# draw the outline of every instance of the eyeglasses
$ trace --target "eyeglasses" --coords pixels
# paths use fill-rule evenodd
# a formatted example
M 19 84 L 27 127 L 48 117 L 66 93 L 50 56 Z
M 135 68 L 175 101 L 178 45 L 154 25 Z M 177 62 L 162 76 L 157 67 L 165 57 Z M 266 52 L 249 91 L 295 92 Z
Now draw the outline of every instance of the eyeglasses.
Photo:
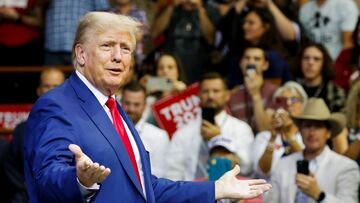
M 297 97 L 278 97 L 275 99 L 275 103 L 278 105 L 287 106 L 295 103 L 302 102 L 302 99 L 301 99 Z

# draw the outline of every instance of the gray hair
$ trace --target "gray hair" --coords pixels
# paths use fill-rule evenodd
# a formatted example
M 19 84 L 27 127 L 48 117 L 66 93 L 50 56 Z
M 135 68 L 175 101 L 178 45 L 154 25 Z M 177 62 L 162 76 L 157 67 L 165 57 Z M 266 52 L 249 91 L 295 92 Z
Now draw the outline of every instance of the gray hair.
M 131 37 L 132 49 L 134 50 L 136 46 L 136 33 L 138 33 L 141 25 L 142 24 L 130 17 L 118 14 L 111 13 L 107 12 L 88 12 L 79 22 L 77 29 L 75 38 L 72 49 L 72 56 L 75 61 L 75 46 L 80 43 L 84 43 L 89 41 L 93 37 L 97 35 L 105 32 L 110 29 L 116 30 L 129 33 Z
M 308 98 L 307 94 L 302 86 L 296 82 L 292 81 L 289 81 L 287 82 L 277 89 L 273 95 L 273 101 L 275 101 L 275 100 L 281 93 L 283 91 L 286 89 L 292 92 L 293 93 L 298 94 L 301 98 L 303 102 L 304 106 L 306 103 Z

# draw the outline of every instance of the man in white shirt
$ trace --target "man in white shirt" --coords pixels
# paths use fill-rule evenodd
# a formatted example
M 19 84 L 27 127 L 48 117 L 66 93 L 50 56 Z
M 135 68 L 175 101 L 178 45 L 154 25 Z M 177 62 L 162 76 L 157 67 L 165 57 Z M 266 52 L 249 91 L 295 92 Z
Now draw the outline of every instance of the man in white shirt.
M 152 173 L 158 177 L 163 177 L 164 171 L 164 160 L 167 149 L 169 142 L 169 137 L 165 131 L 145 121 L 145 120 L 142 116 L 146 106 L 146 90 L 143 86 L 136 82 L 131 82 L 123 87 L 121 101 L 122 106 L 124 110 L 131 119 L 134 124 L 137 131 L 146 149 L 150 154 L 150 160 Z
M 355 28 L 358 17 L 358 10 L 353 0 L 312 0 L 302 6 L 299 12 L 299 20 L 305 31 L 305 35 L 312 41 L 322 44 L 326 47 L 332 59 L 335 60 L 342 49 L 348 48 L 352 47 L 352 34 Z
M 357 195 L 360 180 L 359 169 L 358 165 L 353 161 L 332 151 L 327 145 L 326 142 L 330 137 L 338 134 L 345 126 L 345 116 L 339 113 L 331 114 L 324 101 L 320 98 L 311 98 L 308 101 L 301 115 L 294 116 L 298 123 L 305 147 L 303 151 L 292 154 L 280 160 L 271 176 L 271 181 L 274 187 L 272 191 L 266 196 L 266 202 L 275 203 L 304 202 L 349 203 L 355 203 L 359 201 Z M 307 164 L 303 164 L 305 159 Z M 298 162 L 302 163 L 303 168 Z
M 201 114 L 197 115 L 196 120 L 187 125 L 175 132 L 169 147 L 169 151 L 166 158 L 166 177 L 173 180 L 191 180 L 207 176 L 206 166 L 209 152 L 207 142 L 212 138 L 218 136 L 228 137 L 235 140 L 237 148 L 236 153 L 240 159 L 241 175 L 247 175 L 251 173 L 252 164 L 250 157 L 250 151 L 251 145 L 254 139 L 253 132 L 248 124 L 227 114 L 224 108 L 229 99 L 229 94 L 226 85 L 222 76 L 216 73 L 206 73 L 200 82 L 199 98 L 202 108 L 211 108 L 215 109 L 214 124 L 206 120 L 201 118 Z

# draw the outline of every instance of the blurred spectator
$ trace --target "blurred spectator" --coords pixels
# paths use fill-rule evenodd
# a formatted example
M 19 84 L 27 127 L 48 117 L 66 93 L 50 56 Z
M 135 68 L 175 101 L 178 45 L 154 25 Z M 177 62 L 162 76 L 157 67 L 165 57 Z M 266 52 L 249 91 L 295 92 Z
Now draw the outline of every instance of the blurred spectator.
M 275 23 L 274 18 L 267 8 L 254 8 L 246 14 L 242 27 L 243 31 L 244 41 L 241 45 L 237 45 L 241 47 L 254 46 L 259 46 L 266 50 L 268 58 L 269 64 L 269 68 L 264 74 L 264 78 L 271 79 L 278 84 L 283 83 L 291 79 L 291 75 L 290 70 L 288 64 L 283 55 L 284 50 L 280 36 L 278 33 Z M 229 85 L 232 86 L 239 83 L 241 79 L 238 69 L 234 69 L 234 66 L 231 65 L 232 62 L 230 60 L 230 69 L 227 77 L 229 81 Z M 236 55 L 231 57 L 237 58 Z M 242 52 L 240 49 L 240 53 Z
M 345 153 L 345 156 L 357 161 L 358 165 L 360 165 L 360 111 L 360 82 L 357 82 L 351 89 L 348 96 L 345 108 L 345 111 L 347 119 L 349 140 L 351 143 L 349 147 Z
M 24 140 L 24 136 L 26 124 L 26 121 L 17 125 L 14 131 L 13 135 L 13 139 L 11 143 L 8 151 L 6 160 L 4 166 L 5 173 L 7 178 L 6 186 L 6 193 L 5 193 L 8 198 L 5 202 L 18 203 L 28 203 L 28 198 L 26 189 L 25 180 L 23 169 L 23 160 Z M 37 90 L 37 94 L 39 97 L 47 92 L 52 89 L 64 82 L 65 76 L 63 72 L 60 69 L 50 68 L 42 71 L 40 78 L 40 82 Z
M 340 111 L 343 107 L 345 103 L 346 98 L 345 91 L 341 88 L 335 85 L 332 81 L 334 74 L 334 65 L 327 51 L 321 44 L 312 43 L 305 46 L 304 47 L 298 56 L 295 66 L 294 74 L 297 80 L 304 88 L 306 92 L 309 97 L 318 97 L 324 99 L 329 108 L 331 112 L 336 112 Z
M 352 36 L 352 41 L 354 46 L 351 48 L 345 49 L 341 51 L 337 59 L 336 60 L 336 70 L 335 83 L 341 87 L 348 92 L 352 83 L 359 79 L 360 69 L 360 19 L 359 17 L 354 31 L 354 32 Z
M 146 100 L 147 100 L 147 107 L 144 113 L 144 118 L 148 118 L 146 120 L 152 124 L 157 125 L 154 117 L 152 114 L 150 106 L 156 101 L 160 99 L 180 92 L 186 89 L 186 85 L 184 82 L 183 70 L 179 59 L 174 55 L 168 54 L 164 53 L 166 54 L 161 55 L 157 61 L 155 67 L 155 76 L 150 76 L 152 75 L 147 74 L 140 79 L 140 83 L 147 88 L 147 92 L 149 95 Z
M 133 1 L 134 0 L 110 0 L 114 3 L 114 7 L 109 10 L 111 12 L 123 15 L 129 16 L 137 20 L 142 24 L 141 30 L 142 31 L 137 33 L 136 37 L 137 39 L 135 55 L 136 64 L 140 66 L 144 58 L 144 41 L 150 37 L 149 34 L 149 25 L 147 17 L 145 12 L 136 5 Z
M 265 109 L 272 106 L 272 97 L 277 87 L 277 86 L 268 81 L 263 79 L 263 72 L 268 69 L 269 65 L 267 54 L 262 48 L 254 46 L 246 48 L 238 64 L 244 78 L 245 83 L 244 85 L 236 86 L 232 91 L 230 99 L 228 103 L 229 109 L 232 115 L 239 119 L 249 123 L 254 132 L 268 130 L 270 129 L 270 123 L 269 119 L 265 117 Z
M 214 41 L 215 25 L 219 18 L 218 12 L 215 8 L 208 4 L 203 3 L 202 0 L 174 0 L 171 5 L 170 3 L 155 20 L 152 30 L 152 36 L 155 38 L 164 32 L 165 40 L 162 48 L 167 52 L 176 54 L 180 59 L 184 69 L 184 72 L 187 84 L 190 84 L 200 79 L 201 75 L 205 72 L 208 67 L 208 59 L 211 46 Z
M 167 153 L 167 149 L 169 142 L 169 137 L 165 131 L 151 124 L 146 122 L 142 117 L 144 111 L 146 106 L 146 92 L 145 88 L 138 83 L 133 82 L 124 86 L 122 91 L 122 95 L 121 104 L 124 110 L 131 119 L 134 124 L 137 131 L 146 149 L 150 153 L 151 167 L 152 174 L 156 175 L 158 177 L 164 177 L 165 170 L 164 159 Z
M 324 101 L 319 98 L 310 98 L 307 103 L 301 115 L 294 116 L 298 123 L 305 147 L 303 151 L 289 155 L 280 160 L 271 176 L 272 189 L 267 196 L 267 202 L 281 203 L 296 202 L 347 202 L 345 203 L 357 202 L 357 192 L 360 180 L 359 169 L 355 162 L 330 150 L 326 145 L 326 140 L 333 136 L 338 134 L 344 127 L 344 115 L 338 114 L 331 114 Z M 301 160 L 306 160 L 309 166 L 302 161 L 301 164 L 296 162 Z
M 351 37 L 355 27 L 358 14 L 358 10 L 353 0 L 317 0 L 315 1 L 310 1 L 302 6 L 299 13 L 299 19 L 305 32 L 305 34 L 310 41 L 319 43 L 325 46 L 333 60 L 335 60 L 342 49 L 353 47 Z
M 305 148 L 302 152 L 292 154 L 280 160 L 271 176 L 272 189 L 267 196 L 267 202 L 281 203 L 296 202 L 339 202 L 354 203 L 358 202 L 357 195 L 360 179 L 359 168 L 355 162 L 330 150 L 326 145 L 326 140 L 333 136 L 338 134 L 344 127 L 344 116 L 339 114 L 331 114 L 324 101 L 320 98 L 310 98 L 305 106 L 302 114 L 294 117 L 298 122 Z
M 166 164 L 167 164 L 166 177 L 173 180 L 192 180 L 197 178 L 206 176 L 207 172 L 206 169 L 209 149 L 207 143 L 211 138 L 220 136 L 222 137 L 236 140 L 236 155 L 239 157 L 242 175 L 246 175 L 250 174 L 252 167 L 252 163 L 250 157 L 250 149 L 254 138 L 251 129 L 246 123 L 227 114 L 224 109 L 225 105 L 229 98 L 229 94 L 224 80 L 219 73 L 210 72 L 204 75 L 200 83 L 199 98 L 200 96 L 200 103 L 203 109 L 210 108 L 214 110 L 214 115 L 205 117 L 207 120 L 201 118 L 201 112 L 194 121 L 176 131 L 173 136 L 167 155 Z
M 165 53 L 160 56 L 156 63 L 155 68 L 155 73 L 156 77 L 164 77 L 170 80 L 170 84 L 168 85 L 172 86 L 169 91 L 161 91 L 161 97 L 166 96 L 170 94 L 175 92 L 179 92 L 183 91 L 186 87 L 186 85 L 184 82 L 184 75 L 182 67 L 180 63 L 180 60 L 174 55 Z M 140 81 L 145 87 L 148 84 L 149 80 L 152 76 L 148 74 L 147 74 L 141 78 Z M 159 87 L 159 91 L 162 88 L 168 88 L 166 87 Z M 155 92 L 147 92 L 151 94 Z
M 257 177 L 269 178 L 271 172 L 273 172 L 276 165 L 281 158 L 295 152 L 301 151 L 304 148 L 301 136 L 295 123 L 290 116 L 295 116 L 300 115 L 307 100 L 307 96 L 302 86 L 295 82 L 291 81 L 286 83 L 275 92 L 273 97 L 275 101 L 276 111 L 272 113 L 271 124 L 271 131 L 263 131 L 256 135 L 253 147 L 254 170 Z
M 28 0 L 20 1 L 12 0 L 0 5 L 0 57 L 1 55 L 0 65 L 5 66 L 43 65 L 43 42 L 41 32 L 42 34 L 43 20 L 43 10 L 39 0 Z
M 45 65 L 72 65 L 72 58 L 71 53 L 76 30 L 77 24 L 80 18 L 86 13 L 90 11 L 103 10 L 109 9 L 109 4 L 107 0 L 50 0 L 46 13 L 45 40 Z

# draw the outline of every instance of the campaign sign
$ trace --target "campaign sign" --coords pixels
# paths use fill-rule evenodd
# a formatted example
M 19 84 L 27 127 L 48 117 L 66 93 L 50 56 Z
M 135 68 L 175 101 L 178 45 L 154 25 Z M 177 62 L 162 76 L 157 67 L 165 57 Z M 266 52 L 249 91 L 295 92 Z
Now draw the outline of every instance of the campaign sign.
M 166 130 L 170 137 L 171 138 L 174 132 L 178 129 L 182 127 L 190 122 L 195 119 L 197 115 L 201 112 L 200 109 L 200 100 L 198 96 L 199 87 L 199 83 L 194 83 L 181 93 L 163 98 L 156 102 L 151 106 L 154 116 L 159 126 L 165 130 Z
M 31 104 L 1 104 L 0 107 L 0 129 L 13 129 L 17 126 L 16 125 L 23 121 L 27 119 L 29 114 L 31 110 Z

